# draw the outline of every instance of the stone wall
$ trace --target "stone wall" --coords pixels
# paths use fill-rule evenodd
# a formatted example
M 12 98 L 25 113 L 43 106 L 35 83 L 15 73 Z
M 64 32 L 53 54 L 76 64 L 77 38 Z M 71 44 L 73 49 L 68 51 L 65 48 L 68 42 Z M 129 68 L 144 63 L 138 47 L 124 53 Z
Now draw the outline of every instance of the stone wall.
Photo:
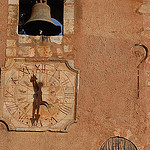
M 65 21 L 65 33 L 63 37 L 44 37 L 44 43 L 41 37 L 22 36 L 17 34 L 17 20 L 16 12 L 18 12 L 18 0 L 9 0 L 7 5 L 6 0 L 1 0 L 1 24 L 0 28 L 1 50 L 1 66 L 5 60 L 14 57 L 42 57 L 56 59 L 65 59 L 72 60 L 76 68 L 80 70 L 80 76 L 79 89 L 77 103 L 77 123 L 70 126 L 67 133 L 45 132 L 8 132 L 2 123 L 0 130 L 0 149 L 5 150 L 36 149 L 40 150 L 44 149 L 47 150 L 51 149 L 56 150 L 99 150 L 100 146 L 110 137 L 119 136 L 125 137 L 133 142 L 139 150 L 150 150 L 149 139 L 149 83 L 149 57 L 139 65 L 139 97 L 138 94 L 138 76 L 137 67 L 145 55 L 143 48 L 134 44 L 143 44 L 149 49 L 149 12 L 141 7 L 144 4 L 149 4 L 149 0 L 126 0 L 128 1 L 112 0 L 91 0 L 77 0 L 74 2 L 71 0 L 65 6 L 64 12 L 66 13 L 74 10 L 75 14 L 74 19 L 66 14 Z M 134 51 L 141 52 L 139 55 L 135 55 Z M 7 18 L 8 13 L 8 22 Z

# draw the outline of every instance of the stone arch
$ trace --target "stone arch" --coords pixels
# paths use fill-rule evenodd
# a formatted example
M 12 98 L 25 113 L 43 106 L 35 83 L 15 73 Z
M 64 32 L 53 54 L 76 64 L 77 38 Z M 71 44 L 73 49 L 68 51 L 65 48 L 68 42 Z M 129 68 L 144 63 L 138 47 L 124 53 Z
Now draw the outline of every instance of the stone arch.
M 101 145 L 100 150 L 137 150 L 136 146 L 130 141 L 127 139 L 126 138 L 117 136 L 118 137 L 112 137 L 110 138 Z

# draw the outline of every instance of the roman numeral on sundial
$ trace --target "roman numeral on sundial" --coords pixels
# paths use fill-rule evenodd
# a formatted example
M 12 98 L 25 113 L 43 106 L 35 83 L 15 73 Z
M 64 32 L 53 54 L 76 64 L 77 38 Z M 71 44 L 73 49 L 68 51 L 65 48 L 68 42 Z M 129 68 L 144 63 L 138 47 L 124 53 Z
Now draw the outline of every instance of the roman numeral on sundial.
M 6 90 L 4 95 L 7 97 L 13 97 L 14 96 L 12 92 L 11 94 L 11 92 L 8 87 L 8 90 Z
M 19 69 L 22 73 L 23 71 L 23 75 L 26 74 L 30 74 L 29 70 L 27 66 L 23 67 L 25 68 Z

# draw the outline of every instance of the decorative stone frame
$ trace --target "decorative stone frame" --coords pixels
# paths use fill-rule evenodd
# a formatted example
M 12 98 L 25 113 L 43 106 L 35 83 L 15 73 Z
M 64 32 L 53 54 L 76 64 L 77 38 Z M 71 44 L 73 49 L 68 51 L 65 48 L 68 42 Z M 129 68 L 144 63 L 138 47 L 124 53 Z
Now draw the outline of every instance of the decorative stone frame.
M 22 35 L 18 34 L 18 30 L 19 12 L 19 0 L 8 0 L 8 17 L 7 38 L 6 58 L 21 57 L 36 57 L 42 57 L 42 58 L 46 57 L 54 59 L 73 59 L 73 50 L 74 24 L 74 0 L 67 0 L 64 2 L 63 23 L 63 35 L 61 36 L 36 36 Z
M 64 4 L 63 21 L 63 35 L 55 36 L 36 36 L 24 35 L 18 34 L 19 9 L 19 0 L 8 0 L 8 13 L 7 28 L 6 57 L 5 55 L 6 60 L 4 68 L 11 64 L 12 64 L 12 60 L 18 59 L 19 60 L 23 60 L 21 59 L 27 60 L 27 59 L 31 60 L 32 59 L 38 60 L 60 61 L 66 61 L 68 62 L 68 66 L 74 70 L 74 57 L 73 53 L 74 45 L 74 0 L 65 0 Z M 4 120 L 0 120 L 7 126 L 8 129 L 8 124 L 7 120 L 3 119 Z M 64 130 L 66 130 L 67 126 L 74 122 L 72 122 L 68 124 Z M 2 104 L 0 110 L 3 110 L 3 106 Z M 76 92 L 78 89 L 78 87 L 76 87 Z M 0 116 L 2 113 L 2 111 L 0 111 Z M 77 85 L 78 80 L 75 84 Z M 3 102 L 1 101 L 0 101 L 1 104 Z M 1 93 L 1 89 L 0 87 L 0 91 Z M 76 104 L 75 107 L 76 109 Z

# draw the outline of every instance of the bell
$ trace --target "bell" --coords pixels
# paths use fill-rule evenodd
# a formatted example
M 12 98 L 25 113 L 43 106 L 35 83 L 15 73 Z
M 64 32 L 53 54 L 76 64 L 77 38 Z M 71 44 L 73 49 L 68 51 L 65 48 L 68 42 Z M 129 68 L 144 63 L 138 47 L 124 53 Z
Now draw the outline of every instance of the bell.
M 56 26 L 52 20 L 51 21 L 50 7 L 45 3 L 39 2 L 41 3 L 37 3 L 33 6 L 31 16 L 29 20 L 25 23 L 24 28 L 27 35 L 44 35 L 48 36 L 59 35 L 60 31 L 61 33 L 61 28 L 60 26 Z

